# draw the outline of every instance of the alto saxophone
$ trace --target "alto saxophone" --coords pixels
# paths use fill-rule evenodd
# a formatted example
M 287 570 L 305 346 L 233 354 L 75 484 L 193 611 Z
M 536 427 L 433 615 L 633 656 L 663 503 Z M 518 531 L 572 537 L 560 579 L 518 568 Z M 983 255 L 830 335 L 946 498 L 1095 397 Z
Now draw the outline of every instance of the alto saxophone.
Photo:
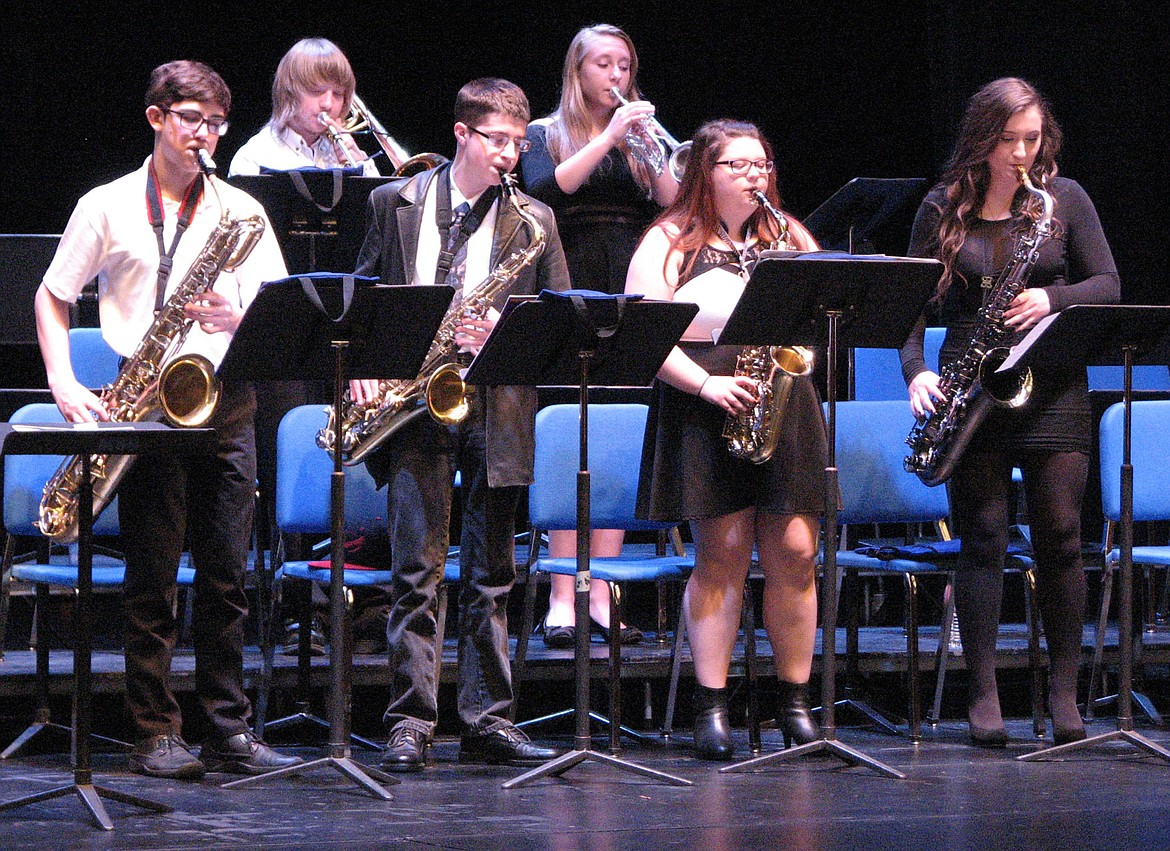
M 744 348 L 737 357 L 735 376 L 747 375 L 756 382 L 757 401 L 744 414 L 727 414 L 722 435 L 728 442 L 728 451 L 736 458 L 762 464 L 771 458 L 777 447 L 784 417 L 795 379 L 810 374 L 814 364 L 814 353 L 806 347 L 772 346 L 750 346 Z M 788 225 L 785 215 L 769 201 L 763 192 L 756 191 L 756 200 L 777 222 L 781 233 L 774 247 L 782 249 L 790 248 Z
M 979 425 L 994 407 L 1018 408 L 1026 404 L 1032 393 L 1033 379 L 1030 369 L 996 372 L 1010 354 L 1009 340 L 1014 332 L 1004 324 L 1003 313 L 1024 289 L 1038 257 L 1041 244 L 1050 235 L 1054 204 L 1050 193 L 1033 185 L 1024 166 L 1017 166 L 1017 178 L 1028 192 L 1039 198 L 1043 208 L 1040 217 L 1016 242 L 1012 257 L 998 277 L 977 317 L 975 332 L 964 354 L 941 370 L 939 386 L 945 397 L 935 403 L 936 411 L 917 420 L 906 440 L 912 451 L 904 460 L 905 469 L 916 474 L 927 486 L 937 486 L 949 478 Z
M 425 411 L 437 422 L 448 425 L 463 422 L 469 410 L 466 386 L 461 378 L 461 366 L 456 360 L 458 349 L 455 339 L 456 328 L 469 317 L 484 317 L 496 298 L 508 288 L 521 272 L 543 253 L 546 242 L 544 229 L 532 214 L 525 210 L 517 197 L 515 176 L 505 172 L 501 175 L 503 195 L 531 234 L 528 246 L 511 254 L 459 302 L 454 300 L 444 316 L 418 374 L 414 379 L 380 380 L 375 398 L 365 403 L 354 402 L 348 388 L 344 391 L 340 428 L 334 409 L 328 408 L 328 422 L 316 435 L 316 444 L 331 454 L 337 450 L 339 433 L 343 464 L 350 465 L 361 463 L 367 455 L 403 426 Z
M 258 215 L 232 220 L 227 209 L 181 282 L 160 311 L 131 357 L 124 362 L 114 382 L 103 390 L 100 397 L 113 422 L 141 422 L 165 420 L 178 427 L 200 427 L 212 416 L 218 400 L 218 384 L 212 363 L 203 355 L 193 354 L 171 357 L 182 345 L 193 323 L 184 313 L 184 306 L 212 287 L 222 271 L 232 271 L 247 257 L 265 230 L 264 220 Z M 83 459 L 79 454 L 65 460 L 45 486 L 39 508 L 39 529 L 58 543 L 71 543 L 78 538 L 78 511 Z M 95 455 L 90 458 L 94 518 L 109 504 L 120 482 L 134 460 L 134 456 Z

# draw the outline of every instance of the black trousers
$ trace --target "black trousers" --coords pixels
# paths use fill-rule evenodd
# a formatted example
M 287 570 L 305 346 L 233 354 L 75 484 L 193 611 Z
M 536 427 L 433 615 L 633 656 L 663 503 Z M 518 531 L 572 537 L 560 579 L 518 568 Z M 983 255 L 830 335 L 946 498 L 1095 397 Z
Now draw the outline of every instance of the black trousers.
M 197 698 L 213 734 L 229 736 L 247 730 L 251 704 L 244 692 L 242 670 L 243 627 L 248 608 L 243 586 L 252 525 L 256 467 L 253 420 L 255 403 L 251 386 L 240 382 L 223 386 L 218 407 L 209 425 L 218 432 L 215 455 L 145 456 L 132 465 L 118 491 L 122 546 L 127 560 L 125 588 L 125 657 L 128 705 L 140 737 L 181 732 L 180 709 L 168 683 L 176 637 L 176 572 L 185 541 L 189 543 L 196 572 L 192 630 L 195 647 Z

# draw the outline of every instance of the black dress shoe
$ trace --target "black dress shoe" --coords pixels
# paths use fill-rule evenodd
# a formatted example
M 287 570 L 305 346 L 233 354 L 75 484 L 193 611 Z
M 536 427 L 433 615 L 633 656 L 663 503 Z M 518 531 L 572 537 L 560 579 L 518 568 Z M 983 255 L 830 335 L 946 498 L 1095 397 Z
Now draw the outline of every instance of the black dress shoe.
M 300 757 L 281 754 L 267 745 L 253 731 L 245 731 L 228 737 L 213 737 L 203 744 L 200 756 L 206 762 L 209 771 L 256 775 L 303 763 Z
M 396 726 L 391 732 L 386 748 L 383 750 L 379 765 L 383 770 L 401 772 L 421 770 L 425 765 L 425 750 L 428 736 L 418 730 L 402 726 Z
M 137 742 L 129 755 L 129 763 L 131 771 L 145 776 L 184 780 L 198 780 L 203 777 L 206 770 L 205 764 L 193 754 L 181 736 L 171 734 L 152 736 Z
M 543 638 L 545 646 L 551 649 L 571 649 L 575 646 L 576 638 L 575 627 L 571 625 L 565 626 L 549 626 L 545 623 L 543 627 Z
M 626 626 L 621 626 L 619 636 L 619 644 L 623 646 L 629 646 L 641 644 L 644 640 L 644 636 L 641 630 L 636 627 Z M 610 639 L 610 629 L 599 624 L 594 621 L 592 624 L 592 628 L 601 635 L 605 642 L 608 643 Z
M 461 738 L 459 758 L 459 763 L 502 764 L 520 766 L 539 765 L 560 755 L 558 750 L 538 746 L 532 743 L 525 733 L 513 726 L 509 725 L 486 735 L 465 735 Z

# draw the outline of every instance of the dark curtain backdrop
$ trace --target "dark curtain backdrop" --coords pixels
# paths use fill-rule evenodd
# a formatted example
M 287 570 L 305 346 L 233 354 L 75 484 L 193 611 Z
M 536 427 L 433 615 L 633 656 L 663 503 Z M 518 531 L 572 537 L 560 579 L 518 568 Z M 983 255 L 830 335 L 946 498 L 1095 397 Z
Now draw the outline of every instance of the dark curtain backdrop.
M 604 21 L 623 26 L 639 46 L 642 85 L 664 124 L 681 140 L 705 119 L 728 116 L 759 122 L 777 149 L 781 193 L 795 215 L 806 215 L 853 176 L 933 178 L 949 150 L 959 112 L 970 92 L 993 77 L 1010 74 L 1028 77 L 1048 95 L 1067 134 L 1061 172 L 1080 181 L 1095 200 L 1119 263 L 1127 301 L 1166 302 L 1163 274 L 1168 252 L 1160 213 L 1166 186 L 1161 167 L 1167 90 L 1165 17 L 1148 4 L 1040 2 L 754 3 L 633 2 L 406 2 L 377 3 L 113 3 L 67 4 L 7 2 L 0 11 L 5 96 L 0 126 L 5 154 L 0 233 L 60 233 L 77 198 L 89 188 L 137 167 L 150 150 L 142 100 L 148 73 L 156 65 L 175 58 L 199 58 L 220 71 L 233 91 L 232 128 L 216 156 L 225 169 L 232 154 L 269 117 L 271 77 L 279 57 L 300 37 L 319 34 L 337 42 L 352 60 L 363 99 L 408 150 L 451 153 L 451 105 L 459 85 L 477 75 L 503 75 L 525 88 L 537 117 L 555 106 L 565 48 L 579 26 Z M 910 213 L 884 231 L 876 248 L 889 253 L 904 252 Z

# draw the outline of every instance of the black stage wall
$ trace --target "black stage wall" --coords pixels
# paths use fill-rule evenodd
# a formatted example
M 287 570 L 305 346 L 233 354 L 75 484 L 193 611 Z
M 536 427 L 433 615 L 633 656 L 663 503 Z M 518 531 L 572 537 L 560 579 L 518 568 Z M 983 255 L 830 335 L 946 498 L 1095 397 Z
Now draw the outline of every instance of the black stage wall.
M 537 117 L 555 106 L 565 48 L 579 25 L 604 21 L 624 26 L 640 49 L 642 88 L 658 106 L 660 119 L 681 140 L 707 118 L 730 116 L 758 121 L 776 146 L 782 195 L 796 215 L 805 215 L 853 176 L 934 176 L 949 149 L 960 107 L 974 88 L 995 77 L 1014 73 L 1032 80 L 1050 97 L 1067 134 L 1062 173 L 1081 181 L 1095 200 L 1119 262 L 1127 302 L 1166 302 L 1162 273 L 1166 265 L 1162 128 L 1166 118 L 1166 20 L 1147 4 L 1040 2 L 755 3 L 633 2 L 497 2 L 173 3 L 97 2 L 76 5 L 9 1 L 0 10 L 5 95 L 0 130 L 4 154 L 0 233 L 57 233 L 63 228 L 73 204 L 86 189 L 137 167 L 150 149 L 142 97 L 151 67 L 176 57 L 205 60 L 223 75 L 234 92 L 233 124 L 216 157 L 225 169 L 233 152 L 268 118 L 271 77 L 279 57 L 297 38 L 319 34 L 340 43 L 355 67 L 360 95 L 408 150 L 450 152 L 450 107 L 460 84 L 477 75 L 503 75 L 526 89 Z M 910 216 L 876 246 L 887 253 L 904 252 Z

